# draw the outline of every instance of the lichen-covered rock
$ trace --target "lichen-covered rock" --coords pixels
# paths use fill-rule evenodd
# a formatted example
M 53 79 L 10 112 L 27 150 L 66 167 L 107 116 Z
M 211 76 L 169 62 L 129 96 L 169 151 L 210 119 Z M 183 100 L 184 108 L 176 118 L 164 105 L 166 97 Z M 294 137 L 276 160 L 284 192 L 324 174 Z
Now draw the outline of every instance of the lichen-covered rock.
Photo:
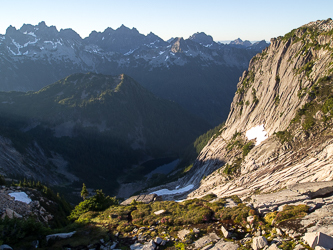
M 219 240 L 220 240 L 220 236 L 219 238 L 215 233 L 211 233 L 207 235 L 194 242 L 194 249 L 199 249 L 213 242 L 215 242 Z
M 252 248 L 255 250 L 261 249 L 268 245 L 267 239 L 263 236 L 257 236 L 259 237 L 254 237 L 253 239 Z
M 215 244 L 214 247 L 211 248 L 211 250 L 236 250 L 240 247 L 239 246 L 237 243 L 231 242 L 225 242 L 222 240 L 221 240 Z

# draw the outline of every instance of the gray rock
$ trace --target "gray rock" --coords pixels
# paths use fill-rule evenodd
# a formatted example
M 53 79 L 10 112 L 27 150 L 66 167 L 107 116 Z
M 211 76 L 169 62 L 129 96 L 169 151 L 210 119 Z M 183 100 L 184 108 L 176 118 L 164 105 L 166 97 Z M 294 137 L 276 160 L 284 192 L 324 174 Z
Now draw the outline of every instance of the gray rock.
M 148 242 L 143 245 L 139 243 L 136 243 L 130 246 L 130 249 L 133 250 L 155 250 L 156 246 L 154 242 L 153 241 L 149 241 L 151 242 Z
M 236 204 L 232 199 L 228 198 L 227 200 L 226 198 L 226 202 L 225 207 L 229 207 L 232 208 L 237 206 L 237 202 Z
M 320 232 L 315 232 L 317 233 L 306 233 L 304 237 L 303 238 L 306 243 L 312 248 L 314 248 L 317 246 L 319 246 L 330 249 L 333 248 L 333 238 L 327 235 Z
M 226 229 L 224 226 L 221 226 L 221 230 L 225 238 L 230 238 L 231 237 L 231 233 L 227 230 Z
M 273 244 L 272 244 L 266 249 L 269 250 L 280 250 L 275 243 Z
M 113 243 L 110 247 L 111 250 L 116 248 L 117 244 L 117 242 L 113 242 Z
M 333 192 L 333 181 L 324 181 L 320 182 L 315 182 L 299 183 L 287 186 L 287 188 L 300 194 L 304 195 L 308 195 L 311 199 L 316 197 L 323 196 L 325 195 Z
M 142 245 L 139 243 L 134 243 L 136 244 L 132 244 L 130 247 L 131 250 L 137 250 L 142 249 L 143 245 Z
M 156 215 L 160 215 L 166 212 L 166 210 L 158 210 L 160 211 L 155 211 L 154 214 Z
M 237 250 L 239 247 L 239 245 L 233 242 L 225 242 L 222 240 L 220 240 L 220 241 L 216 243 L 214 247 L 211 248 L 211 250 Z
M 66 233 L 61 233 L 49 235 L 46 236 L 46 241 L 49 241 L 50 239 L 54 239 L 54 240 L 58 238 L 60 239 L 64 239 L 72 237 L 76 232 L 77 231 L 72 231 L 74 232 Z
M 20 218 L 24 217 L 13 210 L 9 208 L 6 208 L 1 218 L 3 219 L 7 216 L 9 219 L 16 218 Z
M 263 236 L 257 236 L 259 237 L 254 237 L 253 239 L 252 248 L 255 250 L 261 249 L 268 245 L 267 239 Z
M 207 250 L 212 249 L 213 245 L 208 245 L 202 248 L 200 249 L 203 250 Z
M 154 241 L 157 245 L 160 245 L 163 240 L 162 238 L 158 237 L 156 237 Z
M 333 204 L 329 204 L 331 205 L 325 205 L 304 217 L 302 219 L 300 223 L 304 228 L 307 228 L 307 232 L 309 233 L 316 232 L 321 232 L 330 236 L 333 236 Z
M 190 233 L 190 230 L 186 229 L 182 229 L 184 230 L 179 231 L 177 235 L 179 239 L 180 238 L 182 240 L 184 240 L 186 236 Z
M 303 245 L 299 244 L 297 244 L 294 249 L 295 250 L 304 250 L 305 248 Z
M 203 237 L 196 241 L 195 241 L 194 245 L 194 249 L 198 249 L 203 247 L 212 242 L 216 242 L 216 241 L 220 240 L 220 236 L 219 238 L 215 233 L 210 233 L 210 234 Z
M 5 245 L 1 245 L 0 248 L 2 250 L 13 250 L 9 245 L 3 244 Z
M 329 249 L 319 246 L 317 246 L 313 249 L 316 250 L 327 250 Z

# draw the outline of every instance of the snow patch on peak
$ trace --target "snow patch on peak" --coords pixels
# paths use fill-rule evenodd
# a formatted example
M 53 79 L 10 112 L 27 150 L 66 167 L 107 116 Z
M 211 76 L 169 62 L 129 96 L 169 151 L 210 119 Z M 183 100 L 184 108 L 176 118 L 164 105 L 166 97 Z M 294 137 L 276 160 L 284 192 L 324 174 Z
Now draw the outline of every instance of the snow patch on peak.
M 256 146 L 260 144 L 260 143 L 268 138 L 267 133 L 264 128 L 264 124 L 260 125 L 253 127 L 246 132 L 246 136 L 248 140 L 256 139 L 256 143 L 255 144 Z

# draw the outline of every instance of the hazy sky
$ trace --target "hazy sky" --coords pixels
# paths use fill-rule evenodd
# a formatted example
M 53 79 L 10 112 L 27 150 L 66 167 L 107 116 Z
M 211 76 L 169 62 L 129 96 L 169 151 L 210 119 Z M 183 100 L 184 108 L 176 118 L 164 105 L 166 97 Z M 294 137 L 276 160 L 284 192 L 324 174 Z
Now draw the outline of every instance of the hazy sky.
M 140 33 L 145 34 L 152 32 L 166 40 L 172 37 L 182 37 L 186 38 L 197 32 L 204 32 L 212 36 L 215 41 L 228 40 L 233 40 L 239 37 L 244 40 L 256 41 L 264 39 L 268 41 L 273 37 L 283 35 L 291 30 L 309 22 L 333 17 L 333 0 L 280 0 L 276 1 L 248 0 L 117 0 L 59 0 L 55 1 L 43 0 L 18 0 L 12 1 L 0 0 L 1 5 L 0 26 L 0 34 L 5 34 L 7 28 L 10 24 L 18 29 L 25 23 L 35 25 L 44 20 L 48 26 L 54 25 L 59 29 L 72 28 L 84 38 L 88 36 L 92 30 L 103 31 L 108 27 L 115 29 L 123 24 L 129 28 L 136 27 Z

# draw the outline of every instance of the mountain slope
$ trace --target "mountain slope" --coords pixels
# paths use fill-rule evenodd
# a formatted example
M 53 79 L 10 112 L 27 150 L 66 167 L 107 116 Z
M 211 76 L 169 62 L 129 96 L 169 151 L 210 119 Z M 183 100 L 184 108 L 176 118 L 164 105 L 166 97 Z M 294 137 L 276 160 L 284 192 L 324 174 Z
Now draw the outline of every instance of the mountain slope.
M 200 134 L 209 127 L 204 121 L 193 117 L 182 109 L 176 104 L 156 97 L 128 76 L 122 75 L 115 77 L 91 73 L 87 74 L 75 74 L 46 87 L 37 92 L 20 93 L 20 92 L 0 93 L 0 100 L 1 128 L 0 135 L 13 141 L 13 146 L 19 153 L 23 163 L 28 156 L 35 164 L 25 164 L 25 171 L 21 171 L 21 175 L 29 174 L 31 178 L 38 179 L 46 182 L 60 184 L 59 178 L 55 178 L 59 172 L 52 158 L 61 158 L 68 173 L 77 177 L 63 182 L 68 182 L 79 179 L 87 182 L 92 186 L 100 185 L 113 191 L 118 185 L 119 179 L 131 173 L 130 169 L 143 160 L 167 156 L 176 156 Z M 47 176 L 42 175 L 35 169 L 44 167 L 36 163 L 38 158 L 30 152 L 39 150 L 49 164 L 45 167 L 54 173 Z M 6 164 L 1 169 L 7 175 L 19 174 Z
M 252 58 L 248 70 L 244 72 L 239 82 L 225 127 L 208 144 L 201 152 L 189 174 L 180 182 L 184 185 L 194 184 L 197 189 L 187 197 L 194 197 L 201 196 L 210 192 L 223 196 L 234 194 L 245 196 L 255 192 L 269 192 L 281 189 L 290 184 L 296 183 L 333 180 L 333 172 L 332 151 L 333 147 L 332 114 L 332 105 L 333 91 L 332 86 L 333 74 L 333 21 L 329 19 L 310 23 L 292 31 L 284 36 L 271 40 L 271 45 L 261 53 Z M 249 139 L 249 133 L 253 132 L 252 128 L 256 128 L 260 131 L 253 134 L 257 141 Z M 264 141 L 258 141 L 260 135 Z M 266 132 L 268 138 L 264 140 Z M 208 176 L 202 181 L 204 175 Z
M 175 101 L 190 112 L 203 118 L 215 125 L 227 118 L 228 107 L 232 100 L 231 95 L 236 89 L 235 84 L 242 71 L 246 68 L 251 57 L 262 50 L 265 46 L 254 49 L 243 48 L 236 48 L 214 42 L 211 37 L 203 33 L 193 35 L 190 39 L 176 38 L 168 43 L 152 33 L 145 35 L 139 33 L 135 28 L 131 29 L 122 26 L 115 30 L 108 28 L 103 32 L 92 32 L 87 38 L 83 39 L 74 31 L 70 29 L 58 31 L 55 26 L 48 27 L 43 21 L 37 25 L 24 25 L 18 30 L 11 26 L 7 29 L 5 35 L 0 35 L 0 90 L 5 91 L 36 91 L 50 84 L 71 74 L 91 72 L 100 73 L 109 75 L 128 74 L 149 90 L 159 97 Z

